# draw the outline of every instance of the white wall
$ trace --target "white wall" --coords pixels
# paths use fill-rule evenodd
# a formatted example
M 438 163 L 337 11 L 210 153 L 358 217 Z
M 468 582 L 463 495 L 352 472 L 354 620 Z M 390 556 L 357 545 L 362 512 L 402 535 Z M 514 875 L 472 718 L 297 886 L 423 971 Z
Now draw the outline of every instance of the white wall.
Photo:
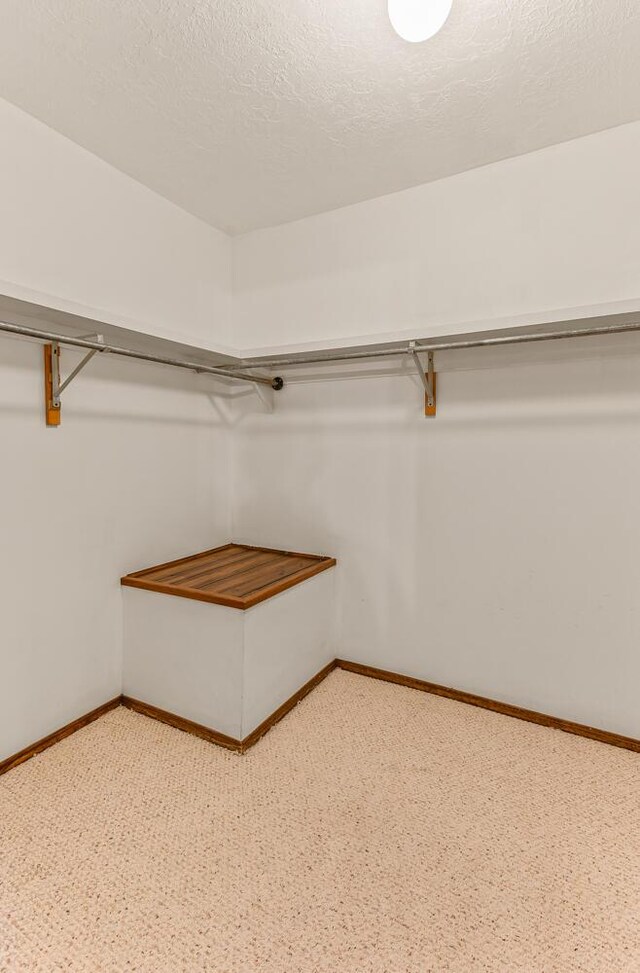
M 0 293 L 151 334 L 223 351 L 230 342 L 231 258 L 229 238 L 195 218 L 5 101 L 0 100 Z
M 212 380 L 142 363 L 97 358 L 66 392 L 61 427 L 47 430 L 43 420 L 41 346 L 3 337 L 0 361 L 0 508 L 2 512 L 0 571 L 0 656 L 0 760 L 122 692 L 122 626 L 120 578 L 124 573 L 225 542 L 229 536 L 228 434 L 205 390 L 214 388 Z M 64 374 L 80 357 L 65 348 L 63 358 Z
M 278 399 L 275 415 L 245 415 L 234 437 L 234 537 L 254 543 L 335 555 L 338 614 L 337 655 L 640 738 L 637 686 L 640 680 L 640 516 L 637 499 L 640 476 L 640 354 L 598 355 L 592 360 L 551 362 L 439 374 L 438 418 L 421 418 L 422 394 L 408 376 L 289 385 Z
M 64 395 L 62 428 L 46 429 L 43 416 L 42 348 L 2 336 L 0 360 L 0 508 L 2 512 L 0 571 L 0 760 L 122 692 L 122 630 L 120 576 L 126 572 L 229 540 L 228 432 L 206 391 L 216 387 L 210 379 L 120 359 L 96 358 Z M 184 212 L 6 102 L 0 103 L 0 293 L 126 327 L 215 349 L 230 339 L 231 258 L 229 238 Z M 63 349 L 63 376 L 80 360 L 79 352 Z
M 588 313 L 640 308 L 640 181 L 637 176 L 640 153 L 640 123 L 634 123 L 385 197 L 235 239 L 234 344 L 258 354 L 311 343 L 321 346 L 360 338 L 407 337 L 577 317 L 577 307 Z
M 201 222 L 8 103 L 0 100 L 0 293 L 214 350 L 249 354 L 286 347 L 490 327 L 572 316 L 577 308 L 606 311 L 640 307 L 640 219 L 640 187 L 635 173 L 640 146 L 640 123 L 634 123 L 375 200 L 233 239 Z
M 447 371 L 453 359 L 440 355 L 439 416 L 432 422 L 420 417 L 420 389 L 405 376 L 288 386 L 278 398 L 275 416 L 245 417 L 234 439 L 234 534 L 239 540 L 337 555 L 339 602 L 337 653 L 343 656 L 640 738 L 636 688 L 640 674 L 640 569 L 637 556 L 640 522 L 635 500 L 640 480 L 640 356 L 619 337 L 617 351 L 575 342 L 552 353 L 531 347 L 526 353 L 463 360 L 466 371 Z M 276 228 L 250 233 L 234 241 L 234 312 L 237 344 L 260 351 L 524 324 L 640 308 L 640 122 L 396 194 Z
M 277 398 L 274 415 L 251 414 L 223 428 L 213 402 L 193 390 L 197 379 L 133 362 L 97 359 L 67 393 L 62 430 L 47 430 L 42 421 L 41 348 L 3 338 L 0 362 L 0 500 L 3 516 L 0 592 L 3 616 L 0 697 L 0 757 L 19 749 L 121 691 L 120 574 L 230 539 L 338 555 L 338 654 L 640 737 L 636 703 L 640 519 L 634 514 L 638 475 L 640 360 L 636 355 L 440 374 L 439 417 L 432 423 L 420 418 L 420 391 L 405 376 L 288 386 Z M 564 316 L 579 305 L 611 310 L 634 307 L 640 296 L 640 190 L 636 175 L 640 125 L 631 125 L 402 193 L 235 240 L 232 283 L 229 240 L 13 108 L 0 102 L 0 289 L 6 294 L 207 347 L 272 347 L 493 326 Z M 234 494 L 233 525 L 229 519 L 229 490 Z

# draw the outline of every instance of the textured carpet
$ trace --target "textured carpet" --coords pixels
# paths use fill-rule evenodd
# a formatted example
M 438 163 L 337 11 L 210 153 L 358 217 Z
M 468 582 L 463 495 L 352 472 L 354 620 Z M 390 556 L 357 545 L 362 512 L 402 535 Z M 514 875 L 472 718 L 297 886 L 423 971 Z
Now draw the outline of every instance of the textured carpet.
M 478 973 L 636 973 L 640 968 L 640 758 L 634 754 L 407 689 L 336 671 L 243 758 L 121 708 L 0 778 L 0 970 L 24 973 L 140 971 L 146 973 Z

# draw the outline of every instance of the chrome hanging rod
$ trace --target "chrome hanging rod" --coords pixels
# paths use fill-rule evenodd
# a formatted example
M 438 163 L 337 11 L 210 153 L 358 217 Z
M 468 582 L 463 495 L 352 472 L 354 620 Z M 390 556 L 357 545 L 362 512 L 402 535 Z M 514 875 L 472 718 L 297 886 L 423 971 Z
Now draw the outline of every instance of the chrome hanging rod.
M 213 366 L 197 362 L 152 354 L 107 344 L 99 340 L 70 336 L 12 324 L 7 322 L 0 322 L 0 332 L 37 339 L 42 341 L 67 345 L 113 355 L 186 369 L 199 373 L 209 374 L 230 379 L 268 386 L 279 391 L 283 386 L 283 380 L 278 377 L 266 377 L 248 374 L 242 371 L 230 370 L 228 366 Z
M 412 353 L 431 353 L 450 350 L 509 345 L 591 336 L 602 336 L 640 331 L 640 320 L 631 322 L 555 331 L 521 333 L 486 337 L 471 338 L 452 341 L 431 341 L 411 342 L 401 347 L 397 346 L 358 351 L 339 351 L 333 354 L 311 353 L 292 357 L 282 356 L 245 361 L 227 366 L 229 370 L 244 369 L 277 367 L 384 358 L 395 356 L 406 356 Z

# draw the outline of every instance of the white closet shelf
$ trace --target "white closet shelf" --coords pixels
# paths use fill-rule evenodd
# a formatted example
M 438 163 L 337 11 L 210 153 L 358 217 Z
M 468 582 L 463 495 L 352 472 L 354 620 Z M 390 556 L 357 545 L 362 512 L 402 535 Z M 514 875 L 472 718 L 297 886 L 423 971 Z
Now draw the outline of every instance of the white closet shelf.
M 353 344 L 342 348 L 239 359 L 232 356 L 150 335 L 9 297 L 0 297 L 0 332 L 45 342 L 45 385 L 47 402 L 46 415 L 48 425 L 60 425 L 60 395 L 96 353 L 107 353 L 190 370 L 280 391 L 285 384 L 279 373 L 283 369 L 322 365 L 376 362 L 392 359 L 409 362 L 424 389 L 424 415 L 433 417 L 437 414 L 435 355 L 455 356 L 470 350 L 512 347 L 598 337 L 603 338 L 640 332 L 640 312 L 633 311 L 580 318 L 546 324 L 505 328 L 363 345 Z M 66 344 L 85 349 L 88 353 L 66 379 L 61 381 L 59 368 L 61 344 Z

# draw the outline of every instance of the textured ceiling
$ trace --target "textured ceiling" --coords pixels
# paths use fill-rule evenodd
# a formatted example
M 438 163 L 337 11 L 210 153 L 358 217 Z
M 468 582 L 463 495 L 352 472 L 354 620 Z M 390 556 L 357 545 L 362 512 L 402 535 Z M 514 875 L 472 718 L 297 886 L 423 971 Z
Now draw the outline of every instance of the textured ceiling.
M 450 19 L 437 37 L 417 46 L 399 40 L 388 25 L 385 0 L 2 0 L 0 7 L 0 95 L 211 224 L 231 232 L 278 223 L 386 193 L 640 118 L 640 4 L 635 0 L 455 0 Z

